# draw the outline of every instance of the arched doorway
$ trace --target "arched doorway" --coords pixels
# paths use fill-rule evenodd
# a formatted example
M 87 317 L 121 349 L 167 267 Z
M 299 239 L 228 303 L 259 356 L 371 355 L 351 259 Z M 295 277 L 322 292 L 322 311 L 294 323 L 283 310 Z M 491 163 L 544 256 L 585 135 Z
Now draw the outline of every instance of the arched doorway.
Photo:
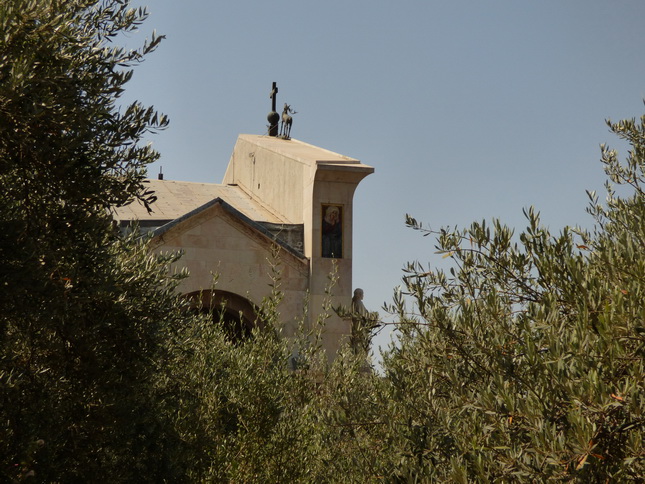
M 262 324 L 255 306 L 245 298 L 231 292 L 219 290 L 203 290 L 194 292 L 184 295 L 190 301 L 192 309 L 198 312 L 211 315 L 214 321 L 222 321 L 224 327 L 228 337 L 235 343 L 240 342 L 250 337 L 254 327 Z

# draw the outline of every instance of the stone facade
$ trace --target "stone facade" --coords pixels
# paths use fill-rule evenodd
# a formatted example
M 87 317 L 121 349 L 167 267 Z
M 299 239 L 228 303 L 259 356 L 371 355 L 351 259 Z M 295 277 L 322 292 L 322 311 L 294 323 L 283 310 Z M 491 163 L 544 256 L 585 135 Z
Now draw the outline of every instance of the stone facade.
M 214 289 L 215 293 L 233 295 L 238 302 L 245 300 L 257 306 L 270 291 L 271 262 L 278 262 L 281 270 L 281 286 L 284 296 L 279 308 L 287 337 L 293 333 L 304 314 L 308 314 L 306 323 L 313 325 L 321 311 L 330 274 L 336 271 L 338 280 L 332 291 L 332 305 L 349 307 L 352 295 L 352 244 L 353 196 L 358 183 L 375 170 L 354 159 L 295 140 L 253 135 L 239 135 L 222 184 L 203 184 L 158 180 L 148 181 L 158 198 L 151 215 L 142 207 L 134 205 L 117 209 L 115 217 L 124 227 L 137 219 L 142 229 L 152 230 L 151 249 L 157 251 L 181 250 L 184 254 L 176 269 L 187 268 L 191 274 L 179 288 L 186 295 Z M 351 332 L 351 323 L 333 314 L 326 320 L 322 343 L 331 357 Z M 337 254 L 324 248 L 331 236 Z M 217 274 L 217 282 L 213 288 L 213 274 Z

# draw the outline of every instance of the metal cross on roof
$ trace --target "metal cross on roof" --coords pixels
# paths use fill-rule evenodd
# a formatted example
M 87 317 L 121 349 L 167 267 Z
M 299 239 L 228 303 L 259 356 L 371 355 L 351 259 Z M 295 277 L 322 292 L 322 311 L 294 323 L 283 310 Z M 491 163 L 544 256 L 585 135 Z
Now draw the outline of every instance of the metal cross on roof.
M 267 127 L 269 136 L 278 137 L 280 115 L 276 112 L 276 102 L 278 90 L 277 83 L 273 81 L 272 88 L 270 93 L 270 97 L 272 101 L 272 111 L 267 115 L 267 119 L 269 123 Z

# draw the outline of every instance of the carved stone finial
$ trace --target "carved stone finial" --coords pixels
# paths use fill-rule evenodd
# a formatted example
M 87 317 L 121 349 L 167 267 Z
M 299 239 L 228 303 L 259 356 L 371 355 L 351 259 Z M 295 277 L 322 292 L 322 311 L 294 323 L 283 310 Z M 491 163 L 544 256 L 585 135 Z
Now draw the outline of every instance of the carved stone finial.
M 267 115 L 267 119 L 269 123 L 268 130 L 269 136 L 278 137 L 280 116 L 276 110 L 276 101 L 278 90 L 276 82 L 273 82 L 272 89 L 270 93 L 270 97 L 272 101 L 272 111 Z

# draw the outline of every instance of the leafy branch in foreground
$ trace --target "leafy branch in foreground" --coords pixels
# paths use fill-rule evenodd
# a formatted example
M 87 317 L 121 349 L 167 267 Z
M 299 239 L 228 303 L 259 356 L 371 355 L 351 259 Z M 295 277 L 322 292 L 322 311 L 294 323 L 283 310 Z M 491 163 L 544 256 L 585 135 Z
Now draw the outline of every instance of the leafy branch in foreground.
M 0 477 L 9 482 L 30 476 L 41 482 L 94 481 L 97 477 L 116 482 L 180 478 L 184 464 L 173 457 L 180 446 L 165 412 L 156 379 L 165 359 L 165 334 L 175 330 L 182 318 L 182 305 L 174 293 L 177 281 L 167 273 L 168 259 L 153 257 L 141 241 L 121 238 L 108 213 L 110 207 L 139 199 L 148 204 L 155 198 L 142 187 L 146 166 L 159 156 L 150 146 L 141 144 L 144 133 L 166 127 L 167 118 L 137 103 L 120 110 L 116 103 L 132 74 L 131 69 L 156 48 L 161 38 L 155 35 L 138 50 L 123 49 L 112 44 L 124 33 L 132 32 L 148 16 L 144 9 L 131 9 L 127 1 L 55 0 L 13 0 L 0 3 L 0 259 L 0 418 L 3 423 L 0 440 Z
M 390 309 L 400 316 L 400 346 L 386 354 L 384 366 L 391 393 L 399 396 L 390 403 L 392 423 L 410 429 L 399 435 L 401 447 L 409 449 L 398 470 L 405 475 L 444 480 L 559 479 L 586 482 L 638 479 L 645 475 L 645 410 L 643 392 L 645 337 L 643 304 L 645 293 L 645 198 L 642 190 L 645 162 L 645 131 L 643 120 L 608 123 L 613 132 L 633 144 L 626 163 L 619 164 L 616 152 L 602 146 L 602 160 L 610 181 L 631 189 L 629 196 L 618 196 L 609 183 L 606 206 L 591 192 L 589 211 L 598 223 L 595 232 L 566 228 L 556 236 L 540 224 L 539 216 L 532 208 L 525 211 L 529 226 L 518 235 L 497 221 L 474 223 L 467 229 L 431 232 L 409 216 L 406 223 L 414 229 L 437 236 L 436 251 L 453 262 L 451 269 L 429 270 L 415 262 L 405 268 L 404 288 Z

